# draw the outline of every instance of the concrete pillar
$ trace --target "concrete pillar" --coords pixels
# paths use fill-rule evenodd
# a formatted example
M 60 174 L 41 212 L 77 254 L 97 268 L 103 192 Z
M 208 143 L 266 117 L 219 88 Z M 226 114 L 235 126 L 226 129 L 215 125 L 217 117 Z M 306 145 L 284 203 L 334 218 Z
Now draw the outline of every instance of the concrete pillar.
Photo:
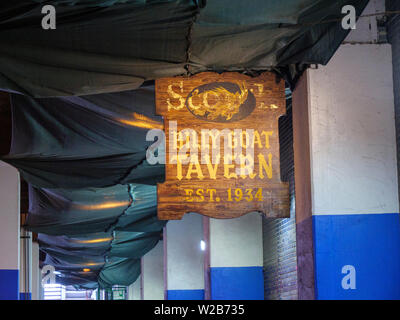
M 141 268 L 142 300 L 164 300 L 164 271 L 163 262 L 164 258 L 163 251 L 163 243 L 161 240 L 152 250 L 142 257 Z
M 315 299 L 400 299 L 400 227 L 397 177 L 391 47 L 387 44 L 356 44 L 341 46 L 328 64 L 308 71 L 304 74 L 293 95 L 293 113 L 295 168 L 299 298 Z
M 128 300 L 141 300 L 141 277 L 139 276 L 137 280 L 132 284 L 128 287 Z
M 42 282 L 42 270 L 43 269 L 39 268 L 39 273 L 40 271 L 39 278 L 40 283 L 39 290 L 39 300 L 44 300 L 44 288 Z
M 20 243 L 20 206 L 19 201 L 20 185 L 19 174 L 17 170 L 5 163 L 0 161 L 0 215 L 1 219 L 0 230 L 0 300 L 19 300 L 19 263 L 20 255 L 19 251 Z
M 201 215 L 195 214 L 186 214 L 181 220 L 175 221 L 169 221 L 164 230 L 165 280 L 165 298 L 169 300 L 200 300 L 204 299 L 204 251 L 201 250 L 200 244 L 203 239 L 203 226 L 202 228 L 203 219 Z
M 395 104 L 395 118 L 396 126 L 397 148 L 397 158 L 398 172 L 400 172 L 400 14 L 399 14 L 389 16 L 387 27 L 388 33 L 388 39 L 392 46 L 393 74 L 393 81 Z M 400 11 L 400 1 L 396 0 L 387 0 L 387 10 L 394 11 Z M 400 181 L 400 174 L 397 180 Z M 399 192 L 400 195 L 400 189 Z
M 40 300 L 41 275 L 41 271 L 39 267 L 39 244 L 36 242 L 32 242 L 32 300 Z
M 20 275 L 19 279 L 20 283 L 19 285 L 20 291 L 20 300 L 32 300 L 32 274 L 33 276 L 32 269 L 32 233 L 27 231 L 23 228 L 21 228 L 20 233 Z
M 235 300 L 239 299 L 248 300 L 264 300 L 263 259 L 262 234 L 262 216 L 258 213 L 251 213 L 239 218 L 223 220 L 219 219 L 209 219 L 209 236 L 210 274 L 210 285 L 211 291 L 210 298 L 213 300 Z

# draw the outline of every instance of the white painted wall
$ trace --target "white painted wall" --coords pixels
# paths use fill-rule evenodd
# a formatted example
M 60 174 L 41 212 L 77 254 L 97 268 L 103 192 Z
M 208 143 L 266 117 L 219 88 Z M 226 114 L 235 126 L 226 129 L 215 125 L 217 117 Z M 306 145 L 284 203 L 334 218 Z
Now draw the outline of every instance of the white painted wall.
M 0 247 L 0 269 L 19 269 L 20 249 L 19 251 L 20 231 L 20 205 L 19 201 L 20 195 L 20 185 L 19 174 L 17 170 L 4 162 L 0 161 L 0 217 L 1 221 L 0 228 L 0 243 L 2 244 Z
M 39 268 L 39 246 L 37 242 L 32 242 L 32 300 L 39 300 L 40 298 L 41 274 L 41 270 Z
M 183 220 L 169 221 L 165 230 L 167 249 L 167 290 L 195 290 L 204 289 L 204 252 L 200 250 L 200 242 L 203 238 L 203 233 L 202 216 L 197 214 L 192 213 L 184 215 Z
M 152 250 L 142 257 L 142 268 L 141 272 L 143 289 L 143 300 L 164 300 L 164 276 L 163 261 L 164 257 L 163 252 L 163 243 L 161 240 Z
M 141 277 L 139 276 L 137 280 L 132 284 L 128 287 L 128 300 L 141 300 Z
M 351 31 L 344 41 L 347 42 L 366 42 L 377 43 L 378 39 L 378 31 L 376 19 L 382 16 L 371 16 L 369 17 L 360 17 L 356 25 L 356 29 Z M 366 15 L 378 13 L 381 13 L 385 11 L 385 0 L 370 0 L 363 12 L 362 15 Z
M 320 215 L 327 214 L 394 213 L 399 212 L 398 203 L 395 130 L 391 48 L 389 44 L 383 45 L 342 45 L 328 64 L 317 69 L 308 71 L 310 106 L 309 110 L 312 181 L 313 214 Z
M 259 266 L 263 265 L 262 230 L 262 216 L 258 213 L 250 213 L 239 218 L 231 219 L 210 219 L 210 267 L 238 267 Z

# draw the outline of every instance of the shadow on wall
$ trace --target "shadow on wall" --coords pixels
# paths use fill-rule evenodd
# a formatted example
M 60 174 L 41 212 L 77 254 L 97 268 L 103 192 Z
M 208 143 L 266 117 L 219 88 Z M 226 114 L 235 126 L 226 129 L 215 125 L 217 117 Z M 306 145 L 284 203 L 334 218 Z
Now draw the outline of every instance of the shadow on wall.
M 263 218 L 263 254 L 264 288 L 264 298 L 267 300 L 293 300 L 298 299 L 297 276 L 296 237 L 295 203 L 294 180 L 293 136 L 292 121 L 291 94 L 287 94 L 287 115 L 280 118 L 279 124 L 280 146 L 281 172 L 281 181 L 289 181 L 290 203 L 290 218 L 282 219 Z

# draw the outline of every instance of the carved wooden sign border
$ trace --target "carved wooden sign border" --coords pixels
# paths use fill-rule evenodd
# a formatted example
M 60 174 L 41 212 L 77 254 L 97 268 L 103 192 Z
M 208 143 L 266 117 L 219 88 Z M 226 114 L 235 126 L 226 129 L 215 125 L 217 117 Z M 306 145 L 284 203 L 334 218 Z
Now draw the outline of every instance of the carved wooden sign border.
M 285 114 L 285 104 L 284 81 L 277 81 L 275 74 L 267 72 L 253 78 L 239 73 L 227 72 L 221 74 L 207 72 L 188 77 L 163 78 L 156 81 L 156 109 L 158 114 L 164 116 L 166 145 L 166 181 L 158 185 L 158 218 L 163 220 L 180 219 L 186 213 L 194 212 L 216 218 L 235 218 L 254 211 L 262 212 L 266 217 L 289 217 L 289 186 L 280 180 L 280 164 L 278 118 Z

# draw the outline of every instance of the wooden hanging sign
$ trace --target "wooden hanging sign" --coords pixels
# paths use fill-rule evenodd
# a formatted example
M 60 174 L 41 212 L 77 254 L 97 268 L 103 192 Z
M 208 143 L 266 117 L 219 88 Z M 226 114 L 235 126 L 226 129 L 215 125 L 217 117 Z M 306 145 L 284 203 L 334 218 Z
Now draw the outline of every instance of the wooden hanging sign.
M 273 73 L 266 73 L 254 78 L 237 73 L 228 72 L 221 74 L 207 72 L 188 77 L 175 77 L 156 80 L 156 109 L 158 114 L 164 117 L 165 128 L 166 180 L 158 185 L 158 218 L 162 220 L 181 219 L 185 213 L 193 212 L 216 218 L 235 218 L 254 211 L 262 212 L 266 217 L 280 218 L 289 217 L 289 192 L 288 183 L 281 182 L 278 122 L 279 117 L 285 114 L 285 104 L 284 81 L 277 81 Z

